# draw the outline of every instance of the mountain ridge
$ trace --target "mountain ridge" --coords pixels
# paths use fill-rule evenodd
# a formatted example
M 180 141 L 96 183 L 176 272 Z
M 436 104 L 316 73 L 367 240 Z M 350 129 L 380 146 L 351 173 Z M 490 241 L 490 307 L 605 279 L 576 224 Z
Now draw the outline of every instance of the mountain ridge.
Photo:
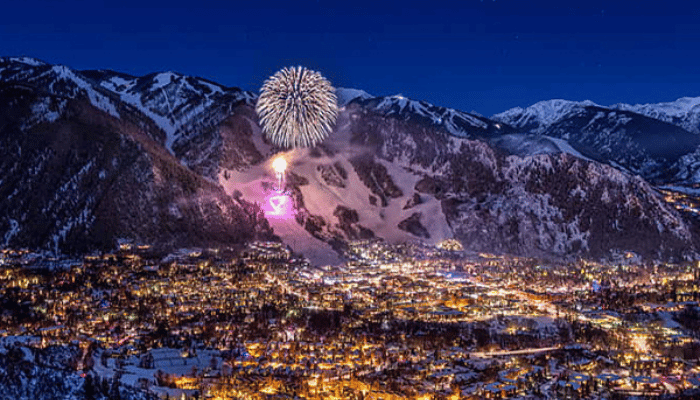
M 700 115 L 700 96 L 696 97 L 683 96 L 673 101 L 640 104 L 618 103 L 607 106 L 601 105 L 589 100 L 580 101 L 561 99 L 542 100 L 526 107 L 513 107 L 496 114 L 489 118 L 499 120 L 504 119 L 505 115 L 518 113 L 534 107 L 538 107 L 559 103 L 568 103 L 572 105 L 594 106 L 625 111 L 630 111 L 653 118 L 676 124 L 693 133 L 700 133 L 700 124 L 685 127 L 679 119 L 687 118 L 687 114 Z M 76 71 L 84 74 L 105 73 L 109 75 L 128 77 L 133 79 L 144 78 L 154 75 L 171 74 L 191 78 L 217 86 L 223 89 L 245 92 L 254 98 L 255 94 L 235 86 L 226 86 L 209 79 L 195 76 L 189 76 L 172 70 L 149 73 L 140 77 L 122 72 L 108 69 L 88 70 Z M 462 113 L 469 114 L 463 111 L 446 107 L 436 106 L 423 101 L 411 100 L 406 98 L 402 95 L 392 95 L 374 96 L 361 89 L 349 88 L 336 88 L 340 91 L 353 94 L 347 95 L 340 99 L 341 106 L 359 98 L 363 100 L 375 98 L 394 98 L 414 102 L 418 102 Z M 46 66 L 51 64 L 36 58 L 24 56 L 0 56 L 0 62 L 11 61 L 33 66 Z M 55 65 L 59 67 L 69 68 L 65 66 Z M 549 118 L 557 118 L 553 114 Z
M 59 251 L 83 251 L 93 246 L 107 248 L 123 237 L 167 247 L 237 245 L 249 240 L 280 238 L 305 255 L 332 247 L 340 251 L 349 240 L 377 237 L 391 241 L 419 240 L 434 243 L 453 237 L 462 241 L 468 250 L 546 257 L 605 257 L 619 251 L 632 251 L 651 259 L 697 258 L 698 241 L 696 217 L 668 203 L 644 178 L 675 185 L 683 174 L 691 184 L 700 166 L 693 149 L 669 160 L 644 147 L 648 126 L 675 135 L 682 145 L 690 133 L 669 123 L 624 110 L 605 109 L 591 103 L 579 107 L 562 101 L 555 110 L 569 109 L 569 120 L 538 134 L 505 122 L 398 96 L 372 96 L 361 90 L 338 88 L 341 106 L 338 123 L 328 141 L 313 149 L 282 151 L 263 139 L 254 109 L 257 94 L 172 72 L 153 73 L 138 77 L 106 70 L 77 71 L 29 59 L 0 58 L 0 135 L 2 155 L 0 186 L 1 201 L 0 236 L 6 246 L 22 245 Z M 266 216 L 265 206 L 275 179 L 269 165 L 275 155 L 287 156 L 290 166 L 286 188 L 295 205 L 295 216 L 282 220 Z M 666 175 L 653 174 L 675 165 Z

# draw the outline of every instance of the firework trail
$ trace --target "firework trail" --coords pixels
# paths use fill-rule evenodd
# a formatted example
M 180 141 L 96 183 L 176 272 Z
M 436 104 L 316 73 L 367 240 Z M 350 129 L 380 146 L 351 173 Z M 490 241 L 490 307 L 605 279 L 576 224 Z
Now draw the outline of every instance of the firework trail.
M 274 144 L 281 147 L 312 147 L 323 141 L 329 134 L 336 121 L 338 110 L 337 101 L 332 84 L 319 73 L 299 66 L 282 69 L 266 80 L 261 89 L 256 108 L 265 136 Z

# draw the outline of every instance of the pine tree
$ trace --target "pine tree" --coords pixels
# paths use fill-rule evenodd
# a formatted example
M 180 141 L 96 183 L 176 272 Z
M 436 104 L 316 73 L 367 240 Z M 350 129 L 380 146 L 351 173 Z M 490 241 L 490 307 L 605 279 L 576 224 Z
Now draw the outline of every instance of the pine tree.
M 113 378 L 111 388 L 109 394 L 109 399 L 112 400 L 121 400 L 121 396 L 119 388 L 120 384 L 119 385 L 119 380 Z
M 94 400 L 95 398 L 95 394 L 96 390 L 92 375 L 88 374 L 85 379 L 83 388 L 84 394 L 86 400 Z

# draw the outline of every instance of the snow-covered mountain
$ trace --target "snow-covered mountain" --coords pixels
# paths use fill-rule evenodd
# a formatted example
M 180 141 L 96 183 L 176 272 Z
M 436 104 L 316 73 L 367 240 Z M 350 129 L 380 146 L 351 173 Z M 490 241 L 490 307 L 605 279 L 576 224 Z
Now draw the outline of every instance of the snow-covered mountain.
M 694 225 L 666 204 L 653 187 L 642 179 L 608 165 L 573 156 L 567 152 L 522 156 L 504 154 L 487 141 L 466 139 L 444 134 L 439 130 L 406 122 L 390 122 L 383 116 L 374 114 L 363 118 L 350 116 L 354 143 L 372 147 L 371 153 L 384 162 L 389 162 L 416 176 L 413 191 L 419 201 L 439 200 L 442 208 L 438 214 L 421 214 L 421 222 L 445 218 L 453 235 L 468 248 L 515 254 L 563 255 L 580 254 L 603 256 L 613 248 L 633 250 L 648 257 L 661 248 L 690 245 L 697 237 Z M 351 111 L 365 115 L 366 110 L 359 108 Z M 395 186 L 389 182 L 380 186 L 387 188 Z
M 611 106 L 610 108 L 635 112 L 646 116 L 676 125 L 688 131 L 696 134 L 700 134 L 700 97 L 683 97 L 672 102 L 668 102 L 651 104 L 639 104 L 633 105 L 621 103 Z
M 367 109 L 381 114 L 385 116 L 409 122 L 422 124 L 436 128 L 455 136 L 473 138 L 483 138 L 505 134 L 511 132 L 508 126 L 481 116 L 452 109 L 433 105 L 423 101 L 412 100 L 400 95 L 372 98 L 359 98 L 352 101 Z
M 336 88 L 335 94 L 336 94 L 338 105 L 342 107 L 354 100 L 362 100 L 371 98 L 375 97 L 362 90 L 346 88 Z
M 130 238 L 155 245 L 172 246 L 237 244 L 251 237 L 272 237 L 269 228 L 253 204 L 227 196 L 219 185 L 184 165 L 183 159 L 175 158 L 167 149 L 166 133 L 148 115 L 105 88 L 87 74 L 26 59 L 0 59 L 0 199 L 0 246 L 19 246 L 56 251 L 80 252 L 96 248 L 112 248 L 118 238 Z
M 592 106 L 600 106 L 588 100 L 580 102 L 557 99 L 541 101 L 526 108 L 516 107 L 495 115 L 492 118 L 522 130 L 535 134 L 542 134 L 552 125 L 560 121 L 567 116 L 581 112 L 587 107 Z
M 322 262 L 333 262 L 330 249 L 342 249 L 348 240 L 377 237 L 390 241 L 420 240 L 432 243 L 456 237 L 470 250 L 552 257 L 603 257 L 617 251 L 632 251 L 650 258 L 695 257 L 698 247 L 698 220 L 672 207 L 647 181 L 626 171 L 641 171 L 651 178 L 671 182 L 682 170 L 661 173 L 670 154 L 693 167 L 694 159 L 678 149 L 697 137 L 675 126 L 628 111 L 613 110 L 586 103 L 554 102 L 491 119 L 398 96 L 374 97 L 360 90 L 337 89 L 341 110 L 336 127 L 326 142 L 316 148 L 284 152 L 264 141 L 254 109 L 256 94 L 171 72 L 135 77 L 111 71 L 77 71 L 24 58 L 1 58 L 0 67 L 0 235 L 3 245 L 71 251 L 113 246 L 117 239 L 128 238 L 165 247 L 235 245 L 250 239 L 279 237 L 295 249 Z M 283 218 L 268 213 L 269 197 L 274 195 L 275 179 L 270 163 L 281 152 L 290 163 L 285 189 L 293 204 L 294 215 Z M 663 138 L 661 149 L 648 139 Z
M 511 126 L 520 133 L 530 135 L 543 135 L 564 140 L 572 147 L 586 157 L 623 168 L 631 172 L 638 174 L 655 183 L 666 183 L 674 179 L 682 168 L 679 162 L 682 157 L 695 151 L 700 145 L 700 136 L 671 123 L 619 108 L 610 108 L 597 105 L 589 101 L 579 102 L 560 100 L 551 100 L 537 103 L 525 109 L 515 108 L 496 115 L 493 118 Z
M 201 78 L 189 77 L 173 72 L 154 73 L 141 77 L 133 77 L 111 71 L 101 70 L 97 71 L 82 71 L 83 75 L 93 79 L 97 85 L 117 95 L 121 101 L 136 108 L 154 122 L 166 134 L 165 146 L 172 154 L 176 154 L 178 147 L 182 147 L 188 138 L 207 126 L 212 126 L 222 122 L 216 118 L 230 112 L 231 108 L 241 102 L 252 104 L 256 96 L 252 93 L 243 91 L 237 88 L 228 88 Z
M 520 128 L 524 128 L 535 133 L 555 123 L 565 116 L 581 108 L 592 106 L 616 110 L 628 111 L 678 126 L 692 133 L 700 134 L 700 97 L 683 97 L 671 102 L 644 104 L 633 104 L 620 103 L 606 107 L 596 104 L 590 100 L 578 101 L 573 101 L 558 99 L 541 101 L 526 108 L 516 107 L 495 115 L 491 118 L 509 123 Z

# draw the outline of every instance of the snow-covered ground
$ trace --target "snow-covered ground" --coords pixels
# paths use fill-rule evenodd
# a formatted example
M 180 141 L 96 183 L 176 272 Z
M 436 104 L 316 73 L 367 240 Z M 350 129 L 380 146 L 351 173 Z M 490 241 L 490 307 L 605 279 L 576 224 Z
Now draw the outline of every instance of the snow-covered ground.
M 592 161 L 590 158 L 586 157 L 576 150 L 565 140 L 544 135 L 546 136 L 543 136 L 555 143 L 561 152 L 570 154 L 582 159 L 589 160 L 587 161 Z
M 3 337 L 0 337 L 0 354 L 5 354 L 7 348 L 17 345 L 21 345 L 26 346 L 36 344 L 41 342 L 41 338 L 37 336 L 7 336 Z M 23 351 L 26 350 L 23 346 Z
M 199 350 L 191 357 L 183 357 L 182 350 L 170 348 L 160 348 L 147 351 L 153 356 L 153 368 L 139 368 L 140 357 L 132 356 L 126 358 L 123 362 L 122 375 L 120 381 L 124 385 L 136 388 L 142 387 L 140 381 L 149 380 L 149 390 L 160 396 L 168 395 L 172 398 L 179 398 L 185 393 L 192 395 L 191 391 L 180 390 L 156 386 L 156 374 L 159 370 L 166 374 L 179 377 L 192 376 L 193 371 L 200 372 L 207 370 L 214 374 L 221 371 L 222 364 L 220 354 L 217 350 Z M 113 358 L 107 358 L 105 366 L 101 361 L 101 352 L 95 353 L 93 370 L 102 378 L 112 379 L 117 371 L 117 360 Z
M 575 149 L 565 140 L 546 135 L 520 134 L 509 134 L 501 136 L 494 140 L 495 144 L 513 154 L 516 154 L 522 157 L 543 154 L 567 153 L 579 158 L 591 161 L 591 159 L 585 156 Z
M 362 147 L 350 145 L 350 135 L 347 115 L 340 113 L 338 123 L 338 130 L 323 143 L 339 152 L 334 155 L 315 158 L 306 156 L 293 167 L 309 180 L 309 185 L 301 187 L 306 207 L 312 214 L 321 216 L 327 221 L 338 221 L 333 213 L 337 206 L 341 205 L 357 211 L 359 216 L 359 224 L 371 230 L 379 237 L 391 242 L 415 241 L 417 237 L 396 228 L 400 222 L 417 212 L 422 214 L 421 222 L 431 235 L 426 242 L 435 243 L 452 237 L 452 233 L 443 213 L 439 201 L 426 195 L 423 203 L 406 210 L 402 209 L 413 195 L 415 185 L 422 177 L 391 163 L 382 162 L 392 179 L 401 189 L 403 196 L 395 199 L 389 199 L 389 207 L 374 206 L 368 205 L 368 198 L 374 195 L 362 182 L 352 166 L 347 160 L 365 151 Z M 345 188 L 327 185 L 318 170 L 318 165 L 332 165 L 337 162 L 347 171 L 348 175 Z

